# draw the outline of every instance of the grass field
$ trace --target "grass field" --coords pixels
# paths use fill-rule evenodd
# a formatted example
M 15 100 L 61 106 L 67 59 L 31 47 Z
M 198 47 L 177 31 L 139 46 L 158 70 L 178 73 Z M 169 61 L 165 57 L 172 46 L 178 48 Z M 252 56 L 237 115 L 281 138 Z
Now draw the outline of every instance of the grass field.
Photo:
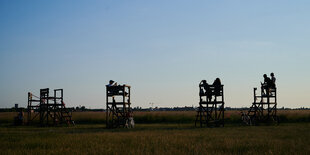
M 193 123 L 195 120 L 196 111 L 154 111 L 152 112 L 134 112 L 135 122 L 144 124 L 161 123 Z M 310 110 L 278 110 L 278 114 L 281 123 L 291 123 L 306 122 L 310 122 Z M 78 124 L 101 124 L 105 123 L 105 116 L 106 116 L 104 112 L 73 112 L 73 120 Z M 242 123 L 241 118 L 240 111 L 225 111 L 225 123 L 232 124 Z M 5 124 L 12 123 L 14 117 L 18 113 L 10 112 L 0 112 L 0 124 Z
M 285 115 L 286 122 L 276 126 L 243 126 L 228 119 L 228 122 L 224 128 L 194 128 L 193 117 L 194 112 L 143 112 L 135 114 L 137 122 L 135 129 L 115 129 L 111 130 L 105 129 L 104 120 L 104 114 L 97 112 L 86 112 L 73 114 L 75 120 L 80 123 L 73 127 L 57 127 L 43 128 L 31 126 L 23 126 L 15 127 L 6 122 L 11 119 L 12 113 L 0 113 L 0 144 L 0 154 L 310 154 L 310 132 L 309 111 L 282 111 L 279 115 Z M 238 112 L 226 112 L 227 117 L 237 117 Z M 141 122 L 148 120 L 154 124 L 146 124 Z

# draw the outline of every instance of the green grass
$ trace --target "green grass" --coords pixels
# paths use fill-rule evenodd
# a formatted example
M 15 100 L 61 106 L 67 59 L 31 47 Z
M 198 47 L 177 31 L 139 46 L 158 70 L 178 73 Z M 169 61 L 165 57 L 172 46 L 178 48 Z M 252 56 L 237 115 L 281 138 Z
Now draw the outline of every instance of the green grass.
M 105 125 L 78 125 L 74 127 L 59 127 L 47 128 L 25 127 L 0 127 L 0 146 L 1 154 L 309 154 L 310 150 L 310 136 L 309 132 L 310 128 L 310 123 L 291 123 L 287 124 L 282 124 L 278 126 L 261 126 L 257 127 L 241 126 L 227 126 L 223 128 L 194 128 L 192 124 L 139 124 L 133 129 L 115 129 L 111 130 L 105 129 Z

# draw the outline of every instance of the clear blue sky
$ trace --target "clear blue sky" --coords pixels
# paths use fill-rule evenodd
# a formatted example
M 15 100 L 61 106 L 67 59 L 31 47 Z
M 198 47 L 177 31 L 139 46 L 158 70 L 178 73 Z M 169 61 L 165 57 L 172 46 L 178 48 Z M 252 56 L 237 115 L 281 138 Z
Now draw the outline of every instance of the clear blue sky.
M 64 88 L 65 101 L 68 106 L 84 105 L 93 108 L 105 108 L 105 85 L 111 79 L 121 83 L 132 85 L 132 100 L 133 106 L 150 107 L 149 103 L 153 102 L 155 106 L 165 107 L 198 105 L 198 84 L 203 78 L 212 83 L 216 77 L 221 78 L 225 91 L 226 106 L 235 107 L 250 106 L 253 99 L 252 89 L 259 86 L 263 73 L 275 72 L 279 96 L 278 107 L 309 107 L 310 71 L 310 1 L 306 0 L 295 1 L 283 0 L 249 1 L 245 0 L 209 1 L 184 1 L 180 0 L 172 1 L 124 1 L 76 1 L 22 1 L 0 0 L 0 107 L 11 107 L 16 103 L 26 107 L 28 91 L 38 94 L 40 88 Z

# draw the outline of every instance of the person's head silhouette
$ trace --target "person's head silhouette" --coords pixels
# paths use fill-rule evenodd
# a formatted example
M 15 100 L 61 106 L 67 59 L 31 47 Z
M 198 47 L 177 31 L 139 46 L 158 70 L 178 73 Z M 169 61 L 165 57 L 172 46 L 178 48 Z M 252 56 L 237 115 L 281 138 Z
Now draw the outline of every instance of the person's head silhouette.
M 109 83 L 111 85 L 115 82 L 112 80 L 110 80 Z
M 221 80 L 218 78 L 216 78 L 214 82 L 214 85 L 221 85 Z
M 267 78 L 267 75 L 265 74 L 262 76 L 265 78 Z

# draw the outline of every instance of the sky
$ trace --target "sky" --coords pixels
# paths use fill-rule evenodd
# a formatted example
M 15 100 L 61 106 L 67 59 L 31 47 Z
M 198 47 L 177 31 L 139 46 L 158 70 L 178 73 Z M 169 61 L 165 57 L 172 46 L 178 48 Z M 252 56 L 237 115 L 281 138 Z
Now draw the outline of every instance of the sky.
M 41 88 L 64 88 L 64 99 L 67 106 L 74 107 L 82 105 L 88 108 L 105 108 L 105 86 L 111 79 L 121 84 L 127 84 L 132 86 L 131 99 L 133 107 L 150 107 L 150 103 L 154 103 L 154 107 L 198 106 L 199 98 L 199 82 L 205 78 L 209 84 L 213 82 L 215 78 L 219 77 L 224 85 L 225 107 L 249 107 L 253 101 L 253 87 L 260 87 L 260 83 L 263 79 L 263 74 L 274 72 L 277 79 L 278 97 L 278 107 L 288 107 L 293 108 L 310 107 L 309 96 L 310 90 L 310 50 L 310 1 L 306 0 L 291 1 L 287 0 L 261 0 L 257 1 L 237 0 L 225 0 L 221 1 L 207 0 L 168 0 L 145 1 L 141 0 L 103 0 L 93 1 L 67 0 L 44 1 L 0 0 L 0 108 L 6 108 L 13 107 L 16 102 L 23 107 L 27 107 L 27 91 L 38 95 Z

